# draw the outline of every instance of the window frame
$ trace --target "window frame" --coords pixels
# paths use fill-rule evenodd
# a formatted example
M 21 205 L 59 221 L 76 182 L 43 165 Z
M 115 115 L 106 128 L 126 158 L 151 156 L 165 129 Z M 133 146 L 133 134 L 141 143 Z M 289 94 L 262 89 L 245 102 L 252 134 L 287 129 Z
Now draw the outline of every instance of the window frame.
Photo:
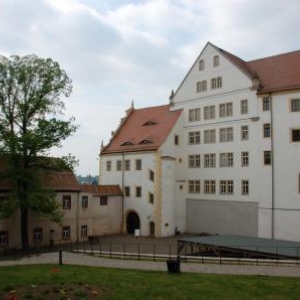
M 241 140 L 244 141 L 249 140 L 249 129 L 248 125 L 242 125 L 241 128 Z
M 142 187 L 140 186 L 136 186 L 135 189 L 135 197 L 137 198 L 141 198 L 142 196 Z
M 204 194 L 215 194 L 216 192 L 216 181 L 214 180 L 204 180 Z
M 191 194 L 200 194 L 201 190 L 201 181 L 199 180 L 189 180 L 189 187 L 188 192 Z
M 271 124 L 269 123 L 264 123 L 263 126 L 263 138 L 270 138 L 271 136 Z
M 106 171 L 108 172 L 112 171 L 111 170 L 112 163 L 111 160 L 107 160 L 109 161 L 106 161 Z
M 299 143 L 300 141 L 300 128 L 293 128 L 291 129 L 290 130 L 290 137 L 291 143 Z
M 216 129 L 206 129 L 208 130 L 204 130 L 204 144 L 212 144 L 216 143 Z
M 62 227 L 62 240 L 70 240 L 71 238 L 71 226 L 67 225 L 63 226 Z
M 215 168 L 216 166 L 216 154 L 214 153 L 207 153 L 205 154 L 204 155 L 204 168 Z
M 218 67 L 220 64 L 220 60 L 218 55 L 215 55 L 213 58 L 213 65 L 214 67 Z
M 248 99 L 244 99 L 240 101 L 240 111 L 241 115 L 249 114 L 248 113 Z
M 248 151 L 242 151 L 241 154 L 241 167 L 249 167 L 250 156 Z
M 108 196 L 106 195 L 101 195 L 99 201 L 100 206 L 107 206 L 108 204 Z
M 263 153 L 263 164 L 266 166 L 272 165 L 272 154 L 270 150 L 264 150 Z
M 72 202 L 71 199 L 71 195 L 63 195 L 62 198 L 62 206 L 63 210 L 70 210 L 72 206 L 71 203 Z
M 233 195 L 234 193 L 234 181 L 232 180 L 220 180 L 219 185 L 219 193 L 223 195 Z
M 139 171 L 142 170 L 142 159 L 136 159 L 135 162 L 135 170 Z
M 189 132 L 189 144 L 192 145 L 196 145 L 201 143 L 201 136 L 200 131 L 193 131 Z
M 130 197 L 131 191 L 130 190 L 130 186 L 126 186 L 125 185 L 124 190 L 125 197 Z
M 290 99 L 290 111 L 293 112 L 300 112 L 300 98 L 293 98 L 295 99 Z
M 116 171 L 122 171 L 122 160 L 117 160 L 116 163 Z
M 228 103 L 223 103 L 219 104 L 219 117 L 221 118 L 225 117 L 229 117 L 233 116 L 233 102 L 226 102 Z
M 220 128 L 219 131 L 219 141 L 220 143 L 227 142 L 233 142 L 234 138 L 232 137 L 234 136 L 233 127 L 227 127 L 225 128 Z
M 87 209 L 88 207 L 89 201 L 88 197 L 89 198 L 87 195 L 83 195 L 81 198 L 81 206 L 83 209 Z
M 224 152 L 219 154 L 219 166 L 220 168 L 227 167 L 233 167 L 234 165 L 234 153 L 232 152 Z
M 201 166 L 201 155 L 199 154 L 190 154 L 192 155 L 188 155 L 188 167 L 191 168 L 200 168 Z
M 43 240 L 43 228 L 41 227 L 35 227 L 37 228 L 33 228 L 33 243 L 41 243 Z
M 1 246 L 5 246 L 9 245 L 9 231 L 7 230 L 0 230 L 0 248 Z
M 263 97 L 262 100 L 262 111 L 270 111 L 271 103 L 270 97 L 268 95 L 267 97 Z
M 80 232 L 81 238 L 87 238 L 88 236 L 88 226 L 86 225 L 81 225 Z
M 215 105 L 210 105 L 212 106 L 208 106 L 204 107 L 203 112 L 204 110 L 204 120 L 208 120 L 215 119 Z
M 250 192 L 249 188 L 250 188 L 249 184 L 249 180 L 241 180 L 241 195 L 249 195 Z

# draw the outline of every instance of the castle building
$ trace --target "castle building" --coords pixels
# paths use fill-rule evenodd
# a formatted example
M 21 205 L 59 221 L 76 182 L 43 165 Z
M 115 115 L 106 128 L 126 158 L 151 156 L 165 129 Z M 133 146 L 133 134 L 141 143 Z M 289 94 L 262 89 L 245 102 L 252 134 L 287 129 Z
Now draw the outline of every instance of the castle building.
M 247 62 L 230 53 L 219 48 L 208 42 L 175 92 L 171 94 L 169 105 L 139 109 L 130 108 L 109 143 L 100 152 L 99 180 L 101 184 L 116 184 L 121 186 L 124 195 L 122 201 L 122 232 L 133 233 L 138 228 L 140 235 L 169 236 L 177 232 L 223 234 L 231 234 L 300 241 L 300 230 L 294 230 L 300 227 L 300 162 L 298 158 L 300 154 L 300 51 L 291 52 Z

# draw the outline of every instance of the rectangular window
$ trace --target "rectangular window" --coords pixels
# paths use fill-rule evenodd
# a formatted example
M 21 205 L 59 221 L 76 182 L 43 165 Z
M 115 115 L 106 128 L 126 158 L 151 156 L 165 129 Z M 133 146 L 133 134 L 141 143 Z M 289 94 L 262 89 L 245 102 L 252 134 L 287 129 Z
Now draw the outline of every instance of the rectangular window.
M 215 168 L 216 162 L 216 154 L 204 154 L 204 168 Z
M 189 144 L 193 145 L 194 144 L 200 144 L 200 131 L 195 131 L 193 132 L 189 132 Z
M 108 202 L 108 196 L 100 196 L 100 206 L 107 206 Z
M 189 193 L 200 193 L 200 180 L 189 180 Z
M 179 145 L 179 135 L 175 135 L 174 138 L 174 145 Z
M 125 169 L 126 171 L 130 171 L 130 160 L 125 160 Z
M 136 161 L 135 159 L 135 164 L 136 170 L 142 170 L 142 160 L 141 159 L 137 159 Z
M 221 104 L 219 106 L 219 116 L 221 117 L 225 117 L 232 116 L 233 114 L 233 106 L 232 102 L 227 103 Z
M 215 106 L 206 106 L 208 107 L 204 107 L 204 118 L 205 120 L 214 119 L 215 117 Z
M 224 128 L 220 129 L 219 134 L 220 134 L 219 138 L 220 142 L 229 142 L 233 141 L 233 128 L 229 127 L 231 128 Z
M 154 181 L 155 177 L 154 171 L 150 170 L 149 171 L 149 180 Z
M 154 204 L 154 194 L 153 193 L 149 193 L 149 203 Z
M 270 123 L 265 123 L 267 124 L 263 124 L 263 137 L 265 138 L 269 138 L 271 134 L 271 130 Z
M 62 203 L 63 205 L 63 209 L 71 209 L 71 196 L 69 195 L 63 195 Z
M 241 194 L 244 195 L 248 195 L 249 193 L 249 181 L 247 180 L 242 180 L 241 183 Z
M 106 169 L 107 171 L 111 171 L 111 161 L 106 161 Z
M 117 171 L 121 171 L 122 169 L 122 161 L 121 160 L 117 160 L 116 165 L 116 169 Z
M 243 116 L 243 114 L 248 114 L 248 100 L 246 99 L 242 100 L 241 99 L 240 106 L 240 112 Z
M 271 165 L 271 151 L 265 151 L 263 152 L 264 154 L 264 165 Z
M 300 110 L 300 99 L 292 99 L 291 102 L 291 111 L 294 112 L 299 112 Z
M 248 140 L 249 138 L 249 133 L 248 126 L 246 125 L 242 126 L 241 127 L 241 140 Z
M 264 97 L 262 101 L 263 101 L 262 104 L 262 110 L 265 111 L 269 111 L 270 109 L 270 98 L 268 97 Z
M 221 180 L 220 183 L 220 194 L 233 194 L 234 192 L 234 187 L 233 180 Z
M 34 228 L 33 231 L 33 241 L 34 243 L 38 243 L 42 242 L 43 236 L 43 229 L 41 228 Z
M 136 197 L 141 197 L 142 195 L 142 187 L 138 186 L 136 188 Z
M 190 109 L 189 112 L 189 121 L 192 122 L 196 121 L 200 121 L 200 108 L 195 108 L 197 109 Z
M 249 165 L 249 152 L 241 152 L 241 166 L 244 167 L 248 167 Z
M 216 136 L 215 131 L 216 133 L 215 129 L 211 129 L 213 130 L 205 130 L 204 133 L 204 144 L 211 144 L 216 142 Z
M 88 208 L 88 196 L 82 196 L 82 202 L 81 200 L 82 208 Z
M 200 155 L 189 155 L 189 168 L 200 168 Z
M 292 129 L 291 132 L 291 141 L 294 142 L 300 142 L 300 129 Z
M 81 238 L 86 238 L 88 235 L 88 226 L 86 225 L 82 225 L 81 228 Z
M 130 197 L 130 187 L 129 186 L 125 186 L 125 195 L 126 197 Z
M 215 180 L 205 180 L 204 183 L 204 193 L 207 194 L 215 194 Z
M 9 243 L 9 234 L 7 230 L 2 230 L 4 231 L 0 231 L 0 246 L 7 246 Z
M 220 167 L 233 167 L 233 163 L 234 159 L 233 157 L 233 153 L 220 153 Z
M 65 240 L 69 240 L 71 236 L 71 230 L 70 226 L 63 226 L 62 229 L 62 239 Z

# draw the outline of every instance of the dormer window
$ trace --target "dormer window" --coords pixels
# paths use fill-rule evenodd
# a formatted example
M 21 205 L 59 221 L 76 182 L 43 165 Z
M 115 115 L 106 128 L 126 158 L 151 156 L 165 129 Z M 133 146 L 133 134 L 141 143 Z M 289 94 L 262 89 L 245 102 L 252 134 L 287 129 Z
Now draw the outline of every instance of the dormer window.
M 133 145 L 133 143 L 128 141 L 126 143 L 125 141 L 122 145 L 121 143 L 121 146 L 128 146 Z
M 142 140 L 139 144 L 148 144 L 153 143 L 149 140 L 145 139 L 146 140 Z
M 215 55 L 217 56 L 214 56 L 213 61 L 213 65 L 214 67 L 218 67 L 219 65 L 219 56 Z
M 153 121 L 149 121 L 145 123 L 144 122 L 143 126 L 150 126 L 158 124 L 157 123 Z

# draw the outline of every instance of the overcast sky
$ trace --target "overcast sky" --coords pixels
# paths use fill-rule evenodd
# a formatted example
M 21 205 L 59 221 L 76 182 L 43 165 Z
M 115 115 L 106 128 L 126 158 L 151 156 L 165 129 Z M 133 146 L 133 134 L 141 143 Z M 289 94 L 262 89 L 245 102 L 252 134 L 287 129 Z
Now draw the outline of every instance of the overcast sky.
M 0 0 L 0 54 L 7 56 L 14 54 L 22 55 L 34 53 L 41 57 L 50 57 L 59 62 L 73 81 L 74 88 L 71 97 L 66 100 L 66 115 L 75 117 L 79 128 L 75 135 L 64 142 L 62 149 L 52 150 L 54 155 L 74 154 L 79 160 L 80 164 L 76 171 L 77 175 L 98 174 L 98 162 L 97 158 L 102 140 L 106 144 L 109 140 L 111 132 L 115 130 L 133 100 L 135 108 L 139 108 L 167 104 L 171 90 L 176 89 L 203 48 L 208 41 L 236 55 L 245 60 L 249 60 L 300 49 L 300 38 L 299 34 L 300 22 L 300 0 L 294 0 L 106 0 Z

